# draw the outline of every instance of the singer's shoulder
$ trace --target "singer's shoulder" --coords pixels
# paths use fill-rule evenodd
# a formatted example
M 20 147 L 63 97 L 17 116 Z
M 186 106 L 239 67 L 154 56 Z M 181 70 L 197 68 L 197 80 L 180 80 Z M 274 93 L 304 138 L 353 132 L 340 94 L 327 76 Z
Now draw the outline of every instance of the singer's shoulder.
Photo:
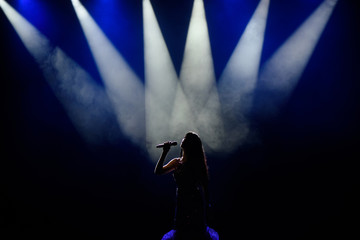
M 178 157 L 176 158 L 174 158 L 171 160 L 178 163 L 182 161 L 182 158 Z
M 182 158 L 178 157 L 179 158 L 173 158 L 171 161 L 176 167 L 182 164 L 183 162 L 182 163 Z

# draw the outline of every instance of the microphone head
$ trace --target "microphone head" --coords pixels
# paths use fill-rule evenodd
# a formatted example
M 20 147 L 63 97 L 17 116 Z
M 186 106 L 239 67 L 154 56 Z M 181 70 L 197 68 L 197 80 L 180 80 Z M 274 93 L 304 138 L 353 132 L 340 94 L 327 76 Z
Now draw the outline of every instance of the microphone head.
M 170 143 L 170 146 L 176 146 L 177 144 L 177 142 L 176 141 L 172 141 L 168 143 Z M 164 144 L 160 144 L 155 147 L 157 148 L 163 148 L 165 144 L 163 143 Z

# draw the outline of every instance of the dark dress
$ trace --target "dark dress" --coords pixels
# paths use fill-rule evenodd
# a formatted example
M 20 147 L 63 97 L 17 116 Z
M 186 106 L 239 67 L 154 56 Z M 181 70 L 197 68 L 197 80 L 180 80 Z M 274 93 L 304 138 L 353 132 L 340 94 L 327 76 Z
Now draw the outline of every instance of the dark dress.
M 174 222 L 174 229 L 163 236 L 163 240 L 174 239 L 195 239 L 199 240 L 204 239 L 210 239 L 212 240 L 219 239 L 218 234 L 212 229 L 206 226 L 206 207 L 207 205 L 204 190 L 199 180 L 193 172 L 193 168 L 188 163 L 183 163 L 175 170 L 173 175 L 177 186 L 176 193 L 176 206 Z

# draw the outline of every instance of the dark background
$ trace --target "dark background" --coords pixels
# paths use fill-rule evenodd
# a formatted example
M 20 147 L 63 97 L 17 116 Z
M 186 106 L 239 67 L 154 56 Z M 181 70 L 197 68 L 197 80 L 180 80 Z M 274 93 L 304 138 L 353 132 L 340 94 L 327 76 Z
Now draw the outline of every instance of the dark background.
M 344 239 L 358 232 L 358 186 L 359 84 L 359 9 L 357 1 L 339 1 L 299 83 L 289 99 L 282 106 L 276 116 L 268 117 L 258 109 L 252 115 L 252 126 L 258 137 L 258 141 L 246 143 L 230 154 L 212 154 L 207 156 L 210 170 L 210 189 L 213 206 L 209 223 L 220 235 L 221 239 L 253 239 L 274 237 L 290 239 L 315 237 L 320 238 L 334 236 Z M 154 165 L 144 151 L 123 137 L 117 144 L 101 143 L 92 145 L 85 143 L 73 126 L 65 111 L 44 78 L 40 69 L 23 44 L 3 12 L 0 10 L 0 78 L 3 85 L 1 95 L 1 147 L 0 218 L 1 234 L 44 236 L 50 239 L 60 236 L 96 237 L 100 239 L 121 238 L 132 233 L 131 239 L 160 239 L 163 234 L 171 229 L 174 211 L 175 185 L 170 175 L 160 177 L 153 175 Z M 56 45 L 60 47 L 101 85 L 101 79 L 77 18 L 70 1 L 15 0 L 8 2 Z M 144 80 L 144 65 L 141 0 L 125 1 L 90 0 L 81 1 L 140 78 Z M 218 79 L 259 1 L 251 0 L 204 0 L 216 75 Z M 261 63 L 265 62 L 315 9 L 323 1 L 317 0 L 273 0 L 270 5 Z M 152 0 L 152 4 L 176 69 L 179 74 L 193 1 Z M 261 93 L 255 93 L 258 100 L 263 98 Z

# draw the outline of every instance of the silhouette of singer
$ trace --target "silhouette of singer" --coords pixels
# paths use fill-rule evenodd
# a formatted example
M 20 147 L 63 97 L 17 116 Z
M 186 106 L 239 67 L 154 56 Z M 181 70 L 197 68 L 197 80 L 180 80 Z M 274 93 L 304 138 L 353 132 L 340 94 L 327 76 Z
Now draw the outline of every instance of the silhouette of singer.
M 162 165 L 172 145 L 176 145 L 176 142 L 166 142 L 157 146 L 164 148 L 153 173 L 159 175 L 166 174 L 172 172 L 177 186 L 176 193 L 176 208 L 174 222 L 174 229 L 164 235 L 162 240 L 178 239 L 215 240 L 219 239 L 218 233 L 206 225 L 206 214 L 209 204 L 208 181 L 208 169 L 205 155 L 200 137 L 194 132 L 188 132 L 183 139 L 181 143 L 181 157 L 170 160 L 166 165 Z

